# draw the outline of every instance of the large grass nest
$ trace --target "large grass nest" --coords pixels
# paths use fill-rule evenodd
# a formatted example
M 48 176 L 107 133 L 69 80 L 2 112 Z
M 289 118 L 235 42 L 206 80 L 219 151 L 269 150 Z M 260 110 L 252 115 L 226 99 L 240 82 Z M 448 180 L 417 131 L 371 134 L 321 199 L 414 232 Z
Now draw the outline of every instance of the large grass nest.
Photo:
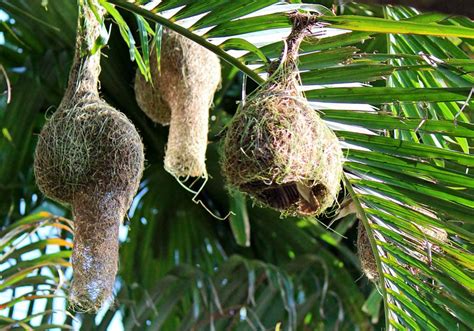
M 34 166 L 36 181 L 41 191 L 53 200 L 71 205 L 74 218 L 75 235 L 72 257 L 73 279 L 70 295 L 70 300 L 73 307 L 82 311 L 96 311 L 111 297 L 118 266 L 118 229 L 137 191 L 144 164 L 143 143 L 133 124 L 121 113 L 100 99 L 97 88 L 98 77 L 100 70 L 100 53 L 82 56 L 83 48 L 88 47 L 98 36 L 99 25 L 90 8 L 85 5 L 81 7 L 75 59 L 70 74 L 68 88 L 58 109 L 42 129 L 36 149 Z
M 239 107 L 227 130 L 223 148 L 222 170 L 227 182 L 233 187 L 248 194 L 258 202 L 282 212 L 287 215 L 319 215 L 335 202 L 339 191 L 342 172 L 343 156 L 338 139 L 314 110 L 310 106 L 298 88 L 299 80 L 296 64 L 298 46 L 294 44 L 294 40 L 287 40 L 287 45 L 293 45 L 282 58 L 280 65 L 266 83 L 246 99 Z
M 124 114 L 116 110 L 100 99 L 87 98 L 70 109 L 59 108 L 43 128 L 38 141 L 35 160 L 36 182 L 45 194 L 54 200 L 66 203 L 71 203 L 78 192 L 87 192 L 91 195 L 97 194 L 102 195 L 124 194 L 124 204 L 129 205 L 138 187 L 138 179 L 143 166 L 143 147 L 140 137 L 132 123 L 128 120 Z
M 156 56 L 152 53 L 150 66 L 152 75 L 152 82 L 146 82 L 142 75 L 137 72 L 135 83 L 136 98 L 142 110 L 154 121 L 165 125 L 170 124 L 169 134 L 164 163 L 167 171 L 177 177 L 199 177 L 206 174 L 205 159 L 207 144 L 209 109 L 212 103 L 214 94 L 220 83 L 221 77 L 221 72 L 219 60 L 217 56 L 203 47 L 171 30 L 164 28 L 163 32 L 160 59 L 160 67 L 158 67 Z

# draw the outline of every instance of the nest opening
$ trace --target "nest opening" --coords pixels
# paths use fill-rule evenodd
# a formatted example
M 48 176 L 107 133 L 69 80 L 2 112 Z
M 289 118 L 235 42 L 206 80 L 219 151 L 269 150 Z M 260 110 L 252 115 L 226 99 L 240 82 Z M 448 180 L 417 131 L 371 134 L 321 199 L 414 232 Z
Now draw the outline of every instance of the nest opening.
M 239 187 L 244 192 L 254 196 L 259 201 L 263 204 L 280 211 L 285 211 L 288 213 L 295 213 L 301 215 L 313 215 L 318 212 L 318 209 L 321 205 L 321 201 L 328 195 L 327 188 L 322 183 L 310 183 L 307 189 L 308 195 L 306 196 L 299 192 L 302 190 L 297 182 L 292 182 L 281 185 L 267 185 L 262 181 L 245 184 Z

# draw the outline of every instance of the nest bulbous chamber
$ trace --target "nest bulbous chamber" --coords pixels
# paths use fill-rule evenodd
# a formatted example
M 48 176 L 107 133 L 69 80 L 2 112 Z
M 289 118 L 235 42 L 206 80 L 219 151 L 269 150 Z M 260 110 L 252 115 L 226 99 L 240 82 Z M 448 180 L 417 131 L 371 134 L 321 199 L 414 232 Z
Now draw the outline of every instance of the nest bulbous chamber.
M 304 97 L 297 91 L 295 78 L 292 74 L 282 73 L 283 77 L 279 77 L 267 83 L 247 99 L 245 105 L 240 107 L 228 127 L 224 143 L 222 167 L 224 175 L 230 185 L 248 194 L 258 202 L 289 215 L 319 215 L 335 202 L 340 186 L 340 181 L 342 174 L 342 154 L 338 139 L 309 105 Z
M 219 59 L 216 55 L 193 41 L 186 38 L 171 30 L 164 28 L 163 32 L 159 68 L 157 62 L 156 55 L 152 52 L 150 63 L 152 82 L 146 82 L 143 76 L 137 71 L 135 82 L 135 91 L 137 102 L 146 115 L 155 122 L 170 126 L 164 162 L 167 171 L 177 177 L 198 177 L 206 174 L 205 157 L 207 142 L 209 111 L 216 90 L 220 84 L 221 78 L 221 71 Z
M 138 187 L 139 180 L 143 166 L 143 147 L 140 137 L 135 128 L 125 115 L 101 100 L 95 100 L 85 99 L 83 103 L 78 104 L 70 109 L 59 109 L 46 124 L 41 132 L 36 151 L 35 166 L 37 183 L 43 193 L 55 200 L 65 203 L 72 203 L 76 194 L 85 191 L 91 194 L 124 194 L 124 204 L 129 205 Z

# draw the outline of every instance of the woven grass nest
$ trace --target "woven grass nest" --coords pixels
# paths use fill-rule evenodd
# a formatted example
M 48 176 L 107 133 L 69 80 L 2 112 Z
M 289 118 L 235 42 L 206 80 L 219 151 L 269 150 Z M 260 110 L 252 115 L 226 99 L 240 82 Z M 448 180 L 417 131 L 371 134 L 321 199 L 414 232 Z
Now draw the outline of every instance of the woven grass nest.
M 303 94 L 298 90 L 299 78 L 296 64 L 299 45 L 307 28 L 310 17 L 298 14 L 293 17 L 294 26 L 292 32 L 286 41 L 287 49 L 282 56 L 279 66 L 267 81 L 241 104 L 227 129 L 223 150 L 222 171 L 229 185 L 247 194 L 259 203 L 277 210 L 286 215 L 319 215 L 334 203 L 340 188 L 343 157 L 338 139 L 313 109 L 309 105 Z
M 361 264 L 361 268 L 367 278 L 373 282 L 377 282 L 380 277 L 377 267 L 376 260 L 373 253 L 367 233 L 362 222 L 359 222 L 358 226 L 357 245 L 357 253 Z M 430 250 L 440 253 L 442 250 L 439 246 L 432 243 L 437 241 L 442 242 L 448 242 L 448 233 L 443 229 L 432 226 L 417 226 L 415 227 L 424 234 L 425 240 L 422 241 L 414 240 L 414 245 L 418 248 L 410 252 L 415 258 L 428 264 L 431 263 L 427 256 L 426 250 L 428 246 Z M 419 270 L 410 266 L 403 266 L 414 274 L 419 273 Z M 435 217 L 435 215 L 428 211 L 414 208 L 426 215 Z
M 99 97 L 97 86 L 100 69 L 100 52 L 81 57 L 85 48 L 89 49 L 99 35 L 100 26 L 89 6 L 81 3 L 75 57 L 70 74 L 68 88 L 58 109 L 44 126 L 41 132 L 35 153 L 34 169 L 37 183 L 41 191 L 53 200 L 71 205 L 74 218 L 74 244 L 72 256 L 73 280 L 69 296 L 72 307 L 81 311 L 97 311 L 112 295 L 114 282 L 118 266 L 118 235 L 119 227 L 137 191 L 144 164 L 143 144 L 139 135 L 134 126 L 126 116 L 109 105 Z
M 169 133 L 164 162 L 166 170 L 176 177 L 200 177 L 206 175 L 205 158 L 207 142 L 209 110 L 216 90 L 220 84 L 221 78 L 221 70 L 218 56 L 194 42 L 169 29 L 163 28 L 160 61 L 160 66 L 158 66 L 156 55 L 153 50 L 151 57 L 152 82 L 147 82 L 137 69 L 135 84 L 135 93 L 137 102 L 146 115 L 155 122 L 165 125 L 170 125 Z
M 369 239 L 366 231 L 362 222 L 359 222 L 358 226 L 357 245 L 357 253 L 361 264 L 361 268 L 364 273 L 369 280 L 373 282 L 377 282 L 379 278 L 379 275 L 377 267 L 376 260 L 373 254 Z

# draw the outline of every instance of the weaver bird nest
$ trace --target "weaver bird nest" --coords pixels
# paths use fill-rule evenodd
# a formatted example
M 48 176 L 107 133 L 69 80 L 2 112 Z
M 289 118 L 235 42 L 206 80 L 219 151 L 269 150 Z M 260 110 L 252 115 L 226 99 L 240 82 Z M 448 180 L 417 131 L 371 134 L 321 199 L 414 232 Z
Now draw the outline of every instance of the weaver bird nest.
M 165 156 L 165 169 L 176 177 L 198 177 L 206 175 L 205 158 L 207 142 L 209 110 L 214 94 L 220 83 L 221 73 L 219 60 L 216 55 L 194 42 L 166 28 L 163 31 L 160 58 L 160 66 L 158 66 L 156 54 L 152 51 L 150 64 L 152 76 L 152 82 L 147 82 L 137 69 L 135 84 L 135 91 L 137 102 L 146 115 L 154 121 L 163 125 L 170 125 L 168 141 Z
M 445 243 L 449 241 L 447 232 L 443 229 L 433 226 L 421 226 L 414 224 L 417 231 L 423 234 L 424 240 L 415 239 L 415 238 L 406 233 L 404 234 L 407 245 L 409 248 L 408 242 L 410 241 L 413 248 L 406 252 L 419 260 L 430 265 L 430 254 L 426 253 L 427 249 L 441 254 L 442 250 L 436 243 L 441 242 Z M 367 278 L 373 282 L 377 282 L 380 278 L 375 257 L 371 247 L 367 232 L 362 222 L 359 222 L 358 226 L 357 245 L 357 253 L 361 264 L 361 268 Z M 419 274 L 419 269 L 407 265 L 403 265 L 403 267 L 409 270 L 414 274 Z M 428 211 L 417 208 L 413 208 L 420 212 L 431 217 L 436 217 L 435 215 Z
M 54 200 L 71 205 L 74 218 L 74 244 L 72 256 L 73 278 L 70 299 L 73 306 L 79 310 L 94 311 L 101 307 L 104 302 L 111 298 L 118 265 L 118 235 L 119 227 L 136 193 L 143 170 L 144 161 L 143 146 L 140 137 L 133 124 L 121 113 L 100 99 L 97 88 L 98 78 L 100 70 L 100 52 L 80 57 L 84 48 L 90 49 L 98 36 L 100 27 L 91 9 L 82 3 L 79 18 L 79 27 L 76 45 L 76 54 L 70 75 L 68 88 L 58 109 L 42 129 L 36 149 L 34 166 L 37 185 L 43 193 Z
M 379 275 L 376 262 L 367 233 L 362 222 L 359 222 L 358 226 L 357 245 L 357 253 L 361 264 L 361 268 L 364 273 L 369 280 L 373 282 L 377 282 L 379 278 Z
M 303 27 L 312 18 L 298 14 L 293 17 L 294 25 L 293 30 L 286 42 L 287 49 L 282 56 L 280 64 L 268 81 L 246 99 L 239 107 L 227 130 L 223 148 L 222 170 L 225 177 L 230 185 L 247 194 L 263 205 L 273 208 L 287 215 L 319 215 L 333 204 L 340 189 L 343 157 L 338 139 L 308 103 L 298 88 L 299 78 L 296 63 L 299 45 L 307 26 Z

